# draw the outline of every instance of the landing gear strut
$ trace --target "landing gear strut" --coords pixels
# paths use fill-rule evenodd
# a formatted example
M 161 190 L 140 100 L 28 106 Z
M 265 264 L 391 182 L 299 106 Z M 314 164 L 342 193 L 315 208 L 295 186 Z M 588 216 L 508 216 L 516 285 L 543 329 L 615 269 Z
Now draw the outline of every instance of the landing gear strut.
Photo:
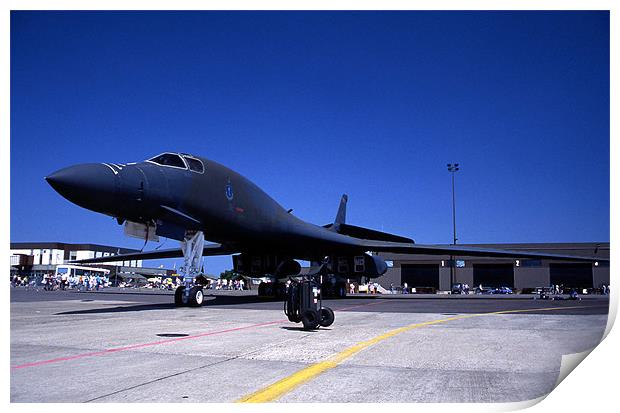
M 323 307 L 319 286 L 318 282 L 311 280 L 304 280 L 298 281 L 292 280 L 286 292 L 286 296 L 284 304 L 284 311 L 290 321 L 297 323 L 301 322 L 305 330 L 313 330 L 318 328 L 319 326 L 326 327 L 330 326 L 334 321 L 334 312 L 328 307 Z
M 202 305 L 204 300 L 204 295 L 202 285 L 196 285 L 196 279 L 200 274 L 200 270 L 199 266 L 204 246 L 204 236 L 203 232 L 199 231 L 194 232 L 186 231 L 185 238 L 181 243 L 181 247 L 184 258 L 184 263 L 179 271 L 183 278 L 183 285 L 179 286 L 175 291 L 175 306 L 182 306 L 198 307 Z

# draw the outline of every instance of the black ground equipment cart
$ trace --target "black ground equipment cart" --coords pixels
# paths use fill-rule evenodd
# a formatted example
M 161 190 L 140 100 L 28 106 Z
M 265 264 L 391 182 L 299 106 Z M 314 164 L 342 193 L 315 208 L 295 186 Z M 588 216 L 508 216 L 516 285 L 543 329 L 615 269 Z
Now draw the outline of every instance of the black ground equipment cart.
M 334 312 L 328 307 L 323 307 L 322 302 L 319 283 L 312 280 L 303 279 L 299 281 L 291 279 L 291 282 L 286 291 L 286 295 L 284 305 L 284 311 L 290 321 L 297 323 L 301 322 L 305 330 L 310 330 L 317 329 L 319 326 L 326 327 L 330 326 L 334 321 Z

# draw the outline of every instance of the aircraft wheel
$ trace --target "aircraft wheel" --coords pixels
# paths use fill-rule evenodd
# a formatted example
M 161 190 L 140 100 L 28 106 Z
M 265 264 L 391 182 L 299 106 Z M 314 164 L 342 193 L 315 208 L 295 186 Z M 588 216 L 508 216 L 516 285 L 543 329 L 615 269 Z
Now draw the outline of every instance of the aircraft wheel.
M 322 307 L 319 314 L 320 314 L 320 319 L 319 324 L 323 327 L 327 327 L 333 324 L 335 317 L 333 310 L 328 307 Z
M 190 289 L 189 298 L 189 306 L 194 307 L 198 307 L 202 305 L 204 300 L 204 296 L 203 291 L 201 286 L 195 286 Z
M 319 325 L 319 315 L 317 311 L 315 310 L 306 310 L 302 316 L 301 320 L 305 330 L 311 330 L 316 329 Z
M 176 288 L 175 293 L 175 306 L 184 306 L 185 304 L 183 301 L 183 297 L 185 288 L 184 286 L 180 286 Z

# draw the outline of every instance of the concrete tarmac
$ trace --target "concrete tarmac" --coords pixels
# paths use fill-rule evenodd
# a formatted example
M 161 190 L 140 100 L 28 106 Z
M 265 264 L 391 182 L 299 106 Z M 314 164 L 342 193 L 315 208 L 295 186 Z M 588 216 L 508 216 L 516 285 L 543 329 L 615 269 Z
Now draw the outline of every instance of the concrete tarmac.
M 548 393 L 557 381 L 562 355 L 589 350 L 599 343 L 607 321 L 608 297 L 585 297 L 580 301 L 540 301 L 525 297 L 481 299 L 352 297 L 342 300 L 325 300 L 324 304 L 336 310 L 336 322 L 330 327 L 308 332 L 285 319 L 281 302 L 266 302 L 244 292 L 212 292 L 203 308 L 174 308 L 170 293 L 158 291 L 110 290 L 94 293 L 28 291 L 20 288 L 11 289 L 11 402 L 234 402 L 238 400 L 284 402 L 499 402 L 530 400 Z

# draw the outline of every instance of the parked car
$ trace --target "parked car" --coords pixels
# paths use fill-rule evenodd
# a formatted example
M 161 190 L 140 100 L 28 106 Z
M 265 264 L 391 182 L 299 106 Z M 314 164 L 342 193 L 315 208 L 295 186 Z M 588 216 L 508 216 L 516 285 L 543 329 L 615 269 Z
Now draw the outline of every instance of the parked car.
M 452 283 L 451 294 L 463 294 L 464 292 L 464 285 L 461 283 L 454 283 L 453 285 Z
M 537 287 L 534 292 L 538 295 L 533 298 L 544 299 L 550 299 L 553 293 L 553 288 L 549 287 Z

